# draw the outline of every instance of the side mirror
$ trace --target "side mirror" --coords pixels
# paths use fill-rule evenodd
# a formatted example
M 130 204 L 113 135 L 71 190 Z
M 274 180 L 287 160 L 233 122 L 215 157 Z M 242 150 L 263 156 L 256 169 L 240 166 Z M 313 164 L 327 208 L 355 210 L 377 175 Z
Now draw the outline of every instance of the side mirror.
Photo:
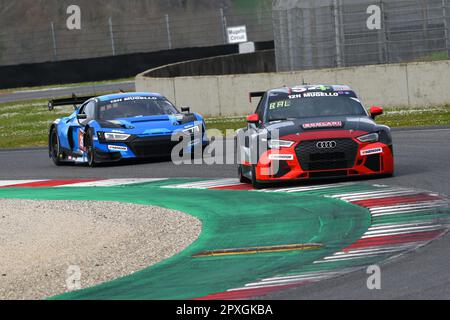
M 87 115 L 85 114 L 77 114 L 77 116 L 76 116 L 78 120 L 86 120 L 87 119 Z
M 383 108 L 378 106 L 372 106 L 370 109 L 370 114 L 372 119 L 374 119 L 378 116 L 382 115 L 383 113 Z
M 181 112 L 186 113 L 190 113 L 190 107 L 181 107 Z
M 251 124 L 256 124 L 260 121 L 259 116 L 258 114 L 253 114 L 247 117 L 247 122 Z

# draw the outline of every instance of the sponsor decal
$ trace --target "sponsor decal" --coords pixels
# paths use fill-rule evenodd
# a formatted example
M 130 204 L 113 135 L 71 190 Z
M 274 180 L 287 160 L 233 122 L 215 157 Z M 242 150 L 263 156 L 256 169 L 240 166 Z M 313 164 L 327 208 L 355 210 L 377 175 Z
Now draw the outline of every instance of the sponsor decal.
M 158 97 L 154 97 L 138 96 L 131 96 L 133 97 L 128 97 L 117 99 L 111 100 L 110 103 L 115 103 L 127 101 L 145 100 L 158 100 Z
M 291 92 L 298 93 L 306 92 L 308 89 L 304 87 L 293 87 L 291 90 L 293 91 Z
M 339 93 L 337 92 L 306 92 L 308 93 L 304 93 L 303 96 L 304 98 L 311 97 L 335 97 L 339 96 Z
M 302 125 L 303 129 L 308 129 L 327 128 L 332 128 L 339 127 L 339 128 L 343 127 L 343 122 L 341 121 L 328 121 L 324 122 L 308 123 Z
M 111 151 L 121 151 L 125 152 L 129 150 L 128 149 L 127 147 L 112 145 L 108 145 L 108 149 Z
M 305 93 L 292 94 L 287 97 L 292 100 L 293 99 L 309 98 L 322 97 L 337 97 L 344 94 L 343 92 L 303 92 Z
M 363 150 L 360 152 L 361 156 L 371 155 L 374 154 L 378 154 L 383 152 L 383 150 L 380 146 L 379 148 L 375 148 Z
M 269 155 L 269 160 L 285 160 L 289 161 L 294 159 L 294 156 L 291 154 L 278 154 L 274 153 Z

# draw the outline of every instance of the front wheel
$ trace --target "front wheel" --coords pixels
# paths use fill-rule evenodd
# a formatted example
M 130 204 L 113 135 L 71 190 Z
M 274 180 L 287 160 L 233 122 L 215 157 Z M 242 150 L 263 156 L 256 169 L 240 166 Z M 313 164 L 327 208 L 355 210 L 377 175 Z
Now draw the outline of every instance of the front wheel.
M 257 181 L 256 176 L 256 165 L 253 165 L 252 168 L 252 173 L 251 182 L 254 189 L 262 189 L 264 187 L 261 183 Z
M 238 170 L 238 174 L 240 183 L 252 183 L 252 181 L 243 175 L 242 170 L 242 165 L 239 165 Z
M 90 167 L 94 167 L 98 166 L 98 163 L 96 159 L 94 145 L 92 130 L 89 130 L 87 134 L 85 139 L 86 143 L 87 153 L 87 158 L 88 164 Z
M 50 134 L 49 143 L 49 148 L 50 156 L 52 160 L 56 166 L 60 166 L 63 164 L 60 160 L 60 146 L 59 139 L 56 127 L 53 127 Z

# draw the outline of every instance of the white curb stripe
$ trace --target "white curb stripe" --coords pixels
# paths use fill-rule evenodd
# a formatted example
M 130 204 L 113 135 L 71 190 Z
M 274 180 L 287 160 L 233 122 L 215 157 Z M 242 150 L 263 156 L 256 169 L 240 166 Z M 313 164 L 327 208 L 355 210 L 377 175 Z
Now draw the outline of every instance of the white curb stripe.
M 407 234 L 411 234 L 423 232 L 432 231 L 437 231 L 443 229 L 445 229 L 445 226 L 436 226 L 438 227 L 431 228 L 424 230 L 403 231 L 399 231 L 394 233 L 384 233 L 367 235 L 363 235 L 361 238 L 361 239 L 365 239 L 379 237 L 390 236 L 394 236 Z
M 239 182 L 239 180 L 235 179 L 221 179 L 219 180 L 200 181 L 198 182 L 181 184 L 175 185 L 166 186 L 163 188 L 169 188 L 190 189 L 205 189 L 218 187 L 222 187 L 239 185 L 244 184 Z
M 274 188 L 270 189 L 258 190 L 260 192 L 284 192 L 288 193 L 295 192 L 304 192 L 311 191 L 320 190 L 339 187 L 354 185 L 356 183 L 340 183 L 336 184 L 329 184 L 316 186 L 300 187 L 280 188 Z
M 138 184 L 152 182 L 163 181 L 168 179 L 166 178 L 138 178 L 134 179 L 110 179 L 88 182 L 84 182 L 67 185 L 55 186 L 58 187 L 107 187 L 118 186 Z
M 400 188 L 389 188 L 385 189 L 381 189 L 372 191 L 360 192 L 347 193 L 343 194 L 330 195 L 329 197 L 334 198 L 345 199 L 355 197 L 363 196 L 367 196 L 381 194 L 387 194 L 400 191 L 400 192 L 404 192 L 407 190 Z
M 420 202 L 408 204 L 392 206 L 384 206 L 372 207 L 369 209 L 371 213 L 384 213 L 389 212 L 402 211 L 406 209 L 418 209 L 433 208 L 437 207 L 448 206 L 447 201 L 437 200 L 436 201 Z
M 360 201 L 386 198 L 402 196 L 409 196 L 418 195 L 422 193 L 423 192 L 411 191 L 406 191 L 402 190 L 404 191 L 398 191 L 386 193 L 380 193 L 367 196 L 360 196 L 350 197 L 340 198 L 341 200 L 349 202 Z
M 0 187 L 2 187 L 18 185 L 32 183 L 42 182 L 49 181 L 48 179 L 43 179 L 39 180 L 8 180 L 0 181 Z

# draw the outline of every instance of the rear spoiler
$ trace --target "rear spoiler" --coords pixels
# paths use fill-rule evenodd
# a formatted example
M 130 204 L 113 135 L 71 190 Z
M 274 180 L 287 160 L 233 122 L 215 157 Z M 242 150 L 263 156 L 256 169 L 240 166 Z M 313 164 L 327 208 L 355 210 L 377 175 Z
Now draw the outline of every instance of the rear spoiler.
M 259 91 L 257 92 L 250 92 L 249 95 L 249 99 L 250 103 L 252 102 L 252 98 L 259 97 L 263 97 L 266 92 L 264 91 Z
M 82 104 L 90 99 L 94 98 L 96 96 L 84 96 L 78 97 L 74 94 L 72 94 L 72 97 L 68 98 L 57 99 L 51 100 L 48 103 L 48 110 L 51 111 L 57 106 L 62 106 L 73 105 L 76 110 L 78 104 L 79 105 Z

